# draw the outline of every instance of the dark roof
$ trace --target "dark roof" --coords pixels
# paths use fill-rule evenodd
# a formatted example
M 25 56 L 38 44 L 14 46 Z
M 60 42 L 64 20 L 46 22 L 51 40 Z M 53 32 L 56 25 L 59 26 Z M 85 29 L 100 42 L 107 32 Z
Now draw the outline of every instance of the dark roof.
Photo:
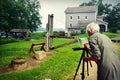
M 9 32 L 21 32 L 19 33 L 26 32 L 31 32 L 30 29 L 13 29 Z
M 96 21 L 89 21 L 83 20 L 79 22 L 80 26 L 83 27 L 88 25 L 89 23 L 94 22 L 100 24 L 104 24 L 102 25 L 108 24 L 108 23 L 102 20 L 96 19 Z
M 82 27 L 87 26 L 89 23 L 94 22 L 96 21 L 89 21 L 83 20 L 79 22 L 79 25 Z
M 65 13 L 74 13 L 87 12 L 95 12 L 99 9 L 98 8 L 97 6 L 82 6 L 78 7 L 68 7 L 65 11 Z
M 100 19 L 96 19 L 97 24 L 98 23 L 107 24 L 108 26 L 108 23 Z

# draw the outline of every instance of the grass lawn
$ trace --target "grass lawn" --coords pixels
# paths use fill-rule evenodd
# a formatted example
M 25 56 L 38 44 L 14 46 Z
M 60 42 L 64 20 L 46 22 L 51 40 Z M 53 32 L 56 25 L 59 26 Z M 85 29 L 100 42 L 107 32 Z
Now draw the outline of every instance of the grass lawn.
M 75 52 L 71 49 L 74 47 L 76 47 L 76 45 L 80 46 L 77 43 L 69 46 L 64 46 L 66 47 L 56 49 L 56 51 L 57 53 L 51 56 L 48 60 L 44 62 L 39 66 L 32 68 L 34 69 L 17 72 L 15 72 L 8 74 L 1 74 L 0 76 L 0 80 L 29 80 L 27 79 L 32 80 L 41 80 L 47 78 L 51 78 L 53 80 L 67 80 L 64 78 L 68 78 L 70 74 L 68 73 L 72 71 L 74 72 L 76 67 L 79 60 L 80 54 L 81 54 L 79 50 L 79 52 Z M 27 57 L 25 58 L 29 57 L 33 57 L 32 56 L 31 54 L 25 54 L 28 52 L 29 48 L 32 43 L 37 43 L 35 42 L 39 43 L 36 41 L 32 42 L 26 41 L 28 42 L 23 41 L 22 42 L 18 42 L 2 45 L 0 45 L 1 49 L 0 50 L 2 52 L 0 57 L 1 61 L 1 66 L 8 65 L 13 57 L 18 56 Z M 64 39 L 55 39 L 53 40 L 57 42 L 52 43 L 54 44 L 58 44 L 65 43 L 69 41 L 70 41 L 72 40 Z M 71 70 L 72 69 L 74 70 Z
M 59 48 L 55 49 L 56 53 L 52 55 L 44 62 L 43 62 L 38 66 L 31 68 L 33 69 L 21 71 L 15 72 L 4 74 L 0 74 L 0 80 L 45 80 L 49 79 L 54 80 L 72 80 L 76 69 L 79 61 L 79 59 L 81 55 L 81 51 L 73 51 L 72 48 L 77 47 L 79 47 L 79 45 L 80 44 L 77 43 L 66 46 Z M 30 41 L 23 41 L 17 42 L 6 44 L 0 45 L 0 67 L 8 65 L 13 57 L 17 56 L 21 56 L 27 58 L 29 58 L 33 56 L 32 54 L 27 54 L 32 43 L 39 43 L 44 41 L 44 39 L 38 39 L 40 40 Z M 71 41 L 70 39 L 60 39 L 56 38 L 54 39 L 53 40 L 53 46 L 54 46 Z M 115 48 L 119 53 L 120 56 L 120 52 L 119 50 L 120 44 L 115 43 Z

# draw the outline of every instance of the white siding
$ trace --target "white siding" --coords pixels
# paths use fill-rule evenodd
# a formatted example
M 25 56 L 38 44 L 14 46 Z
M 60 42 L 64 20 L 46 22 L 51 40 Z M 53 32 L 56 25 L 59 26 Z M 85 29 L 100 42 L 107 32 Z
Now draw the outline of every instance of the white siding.
M 90 22 L 101 22 L 101 24 L 105 25 L 107 31 L 107 22 L 106 24 L 103 20 L 102 22 L 100 21 L 95 21 L 97 20 L 97 16 L 98 10 L 96 7 L 91 8 L 87 7 L 84 8 L 80 7 L 82 8 L 76 7 L 72 8 L 67 8 L 65 12 L 66 12 L 65 18 L 66 16 L 65 27 L 65 33 L 69 33 L 67 34 L 72 33 L 80 32 L 81 27 L 83 27 L 88 26 L 86 25 Z M 69 32 L 68 30 L 69 27 Z M 79 19 L 78 17 L 79 15 Z M 87 10 L 89 11 L 86 11 Z
M 75 13 L 73 14 L 66 14 L 66 28 L 69 28 L 71 23 L 73 27 L 79 27 L 79 23 L 78 25 L 79 21 L 87 20 L 85 21 L 95 21 L 96 19 L 96 14 L 94 13 Z M 78 15 L 80 19 L 78 21 Z M 87 16 L 87 19 L 85 19 L 85 16 Z M 72 15 L 72 20 L 71 18 Z

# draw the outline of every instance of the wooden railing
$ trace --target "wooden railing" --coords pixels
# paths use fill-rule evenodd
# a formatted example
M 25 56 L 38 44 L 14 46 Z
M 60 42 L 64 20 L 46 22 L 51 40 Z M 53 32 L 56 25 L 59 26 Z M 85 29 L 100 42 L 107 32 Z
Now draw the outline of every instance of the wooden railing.
M 32 44 L 30 49 L 29 52 L 30 53 L 35 53 L 34 47 L 35 48 L 36 47 L 40 47 L 41 46 L 40 50 L 44 50 L 45 52 L 45 47 L 44 49 L 45 43 L 40 43 L 38 44 Z

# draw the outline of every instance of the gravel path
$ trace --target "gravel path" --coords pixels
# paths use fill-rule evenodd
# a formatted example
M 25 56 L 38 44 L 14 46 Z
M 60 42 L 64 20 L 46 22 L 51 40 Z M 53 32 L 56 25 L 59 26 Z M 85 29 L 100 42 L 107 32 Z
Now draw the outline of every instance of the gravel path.
M 85 67 L 85 79 L 83 80 L 97 80 L 97 67 L 96 63 L 92 61 L 92 66 L 91 68 L 89 64 L 89 76 L 87 76 L 86 70 L 87 70 Z M 82 80 L 81 77 L 80 72 L 81 74 L 81 69 L 80 69 L 76 77 L 76 80 Z M 86 64 L 85 65 L 86 67 Z

